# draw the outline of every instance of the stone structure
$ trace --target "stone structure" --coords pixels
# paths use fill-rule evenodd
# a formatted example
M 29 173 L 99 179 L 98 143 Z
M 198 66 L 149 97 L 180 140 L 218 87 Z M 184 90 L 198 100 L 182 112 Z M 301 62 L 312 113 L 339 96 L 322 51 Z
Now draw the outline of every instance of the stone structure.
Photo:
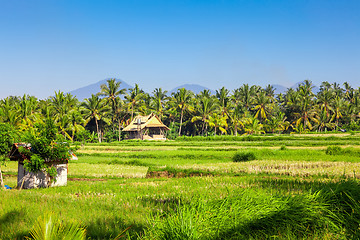
M 31 145 L 22 143 L 15 143 L 9 155 L 11 161 L 18 161 L 18 166 L 17 187 L 20 188 L 27 189 L 34 188 L 54 186 L 63 186 L 67 184 L 68 160 L 61 161 L 53 160 L 47 160 L 46 163 L 48 166 L 52 166 L 56 168 L 57 175 L 54 179 L 50 179 L 49 175 L 41 171 L 35 173 L 27 171 L 24 167 L 24 160 L 29 158 L 25 155 L 19 151 L 19 147 L 23 147 L 27 149 L 31 150 Z

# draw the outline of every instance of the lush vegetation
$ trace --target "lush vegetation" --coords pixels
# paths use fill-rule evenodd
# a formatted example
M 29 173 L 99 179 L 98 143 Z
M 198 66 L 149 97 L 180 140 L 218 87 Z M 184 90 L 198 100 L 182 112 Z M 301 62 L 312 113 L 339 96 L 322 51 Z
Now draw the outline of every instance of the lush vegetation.
M 123 139 L 122 129 L 138 114 L 146 115 L 154 111 L 171 130 L 166 137 L 173 139 L 178 136 L 248 135 L 268 133 L 290 133 L 323 132 L 339 130 L 355 131 L 359 130 L 360 96 L 360 90 L 352 88 L 349 84 L 345 83 L 343 89 L 339 84 L 324 82 L 320 85 L 320 92 L 314 93 L 311 81 L 306 80 L 295 89 L 289 89 L 283 94 L 275 95 L 275 89 L 270 85 L 265 88 L 245 84 L 231 92 L 224 87 L 216 91 L 214 95 L 209 91 L 205 90 L 197 94 L 185 89 L 180 89 L 171 95 L 161 89 L 157 88 L 150 94 L 144 92 L 137 84 L 131 89 L 122 89 L 120 82 L 111 79 L 99 89 L 99 93 L 79 102 L 76 97 L 59 91 L 47 99 L 40 100 L 33 96 L 8 97 L 0 101 L 0 121 L 8 124 L 22 133 L 32 128 L 38 123 L 45 122 L 48 117 L 52 118 L 56 125 L 58 132 L 71 141 L 99 142 L 104 141 L 111 142 Z
M 123 238 L 132 239 L 356 239 L 360 237 L 359 229 L 360 219 L 359 191 L 360 161 L 359 134 L 347 134 L 337 135 L 313 135 L 309 134 L 272 136 L 247 136 L 187 137 L 172 141 L 125 141 L 109 143 L 90 143 L 82 145 L 77 153 L 79 160 L 69 162 L 68 185 L 64 187 L 24 190 L 0 190 L 0 239 L 22 239 L 26 236 L 31 237 L 35 229 L 41 233 L 41 223 L 46 221 L 47 213 L 52 212 L 52 218 L 61 231 L 76 225 L 78 231 L 86 230 L 86 239 L 113 239 L 124 234 Z M 8 162 L 3 169 L 5 185 L 16 186 L 17 162 Z M 247 159 L 233 162 L 236 156 Z

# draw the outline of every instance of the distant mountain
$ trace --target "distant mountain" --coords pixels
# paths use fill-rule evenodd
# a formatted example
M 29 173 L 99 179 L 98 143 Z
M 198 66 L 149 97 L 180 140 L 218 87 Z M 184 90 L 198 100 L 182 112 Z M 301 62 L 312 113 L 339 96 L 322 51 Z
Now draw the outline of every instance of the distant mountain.
M 317 86 L 313 84 L 312 87 L 313 85 L 312 91 L 315 95 L 316 94 L 320 91 L 320 88 Z M 297 87 L 305 81 L 301 81 L 296 83 L 292 86 L 290 87 L 293 88 L 295 91 Z
M 197 94 L 202 91 L 206 89 L 207 90 L 211 90 L 209 91 L 213 94 L 215 94 L 215 91 L 206 87 L 196 84 L 186 84 L 179 86 L 175 88 L 170 91 L 170 94 L 174 92 L 178 92 L 176 91 L 181 88 L 186 88 L 184 89 L 190 90 L 196 94 Z
M 77 89 L 69 92 L 70 93 L 78 98 L 79 101 L 83 101 L 86 97 L 87 98 L 91 97 L 91 94 L 95 94 L 99 92 L 100 92 L 100 87 L 102 84 L 106 84 L 108 79 L 104 79 L 96 83 L 80 88 Z M 116 79 L 116 81 L 120 81 L 121 82 L 120 87 L 121 89 L 126 88 L 126 89 L 130 88 L 134 88 L 125 82 L 119 79 Z
M 274 89 L 275 87 L 275 94 L 280 94 L 280 93 L 284 94 L 287 90 L 287 87 L 281 85 L 275 84 L 271 85 L 273 86 Z

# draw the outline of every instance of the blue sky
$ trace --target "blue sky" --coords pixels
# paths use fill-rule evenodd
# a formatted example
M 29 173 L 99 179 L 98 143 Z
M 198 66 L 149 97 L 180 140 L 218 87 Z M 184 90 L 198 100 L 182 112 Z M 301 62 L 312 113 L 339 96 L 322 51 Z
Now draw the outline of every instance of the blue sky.
M 231 90 L 239 87 L 244 83 L 263 85 L 280 84 L 288 87 L 297 82 L 308 79 L 318 86 L 323 81 L 343 83 L 345 81 L 356 87 L 360 87 L 360 0 L 312 0 L 259 0 L 237 1 L 227 0 L 211 1 L 163 0 L 82 1 L 70 0 L 0 0 L 0 98 L 15 95 L 30 94 L 44 99 L 58 90 L 66 92 L 112 77 L 122 79 L 132 86 L 136 82 L 145 90 L 150 92 L 159 87 L 169 90 L 177 86 L 187 83 L 199 84 L 216 90 L 224 86 Z

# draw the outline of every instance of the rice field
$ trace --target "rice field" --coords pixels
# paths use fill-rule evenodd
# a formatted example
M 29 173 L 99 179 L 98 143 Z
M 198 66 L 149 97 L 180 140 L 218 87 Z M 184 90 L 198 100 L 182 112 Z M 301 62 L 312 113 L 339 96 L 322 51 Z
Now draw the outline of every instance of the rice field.
M 58 219 L 65 223 L 76 221 L 85 226 L 88 239 L 113 239 L 124 230 L 130 227 L 122 238 L 127 239 L 357 239 L 360 235 L 358 227 L 360 223 L 360 194 L 359 190 L 360 166 L 359 136 L 350 134 L 328 135 L 311 135 L 227 137 L 181 138 L 175 141 L 156 142 L 152 141 L 129 141 L 95 144 L 81 144 L 77 153 L 79 160 L 69 161 L 68 186 L 43 189 L 19 190 L 0 190 L 0 239 L 23 239 L 28 236 L 35 220 L 39 217 L 50 212 Z M 17 162 L 7 162 L 6 166 L 2 166 L 5 184 L 15 188 L 16 182 Z M 239 152 L 250 152 L 255 156 L 256 160 L 233 162 L 233 156 Z

